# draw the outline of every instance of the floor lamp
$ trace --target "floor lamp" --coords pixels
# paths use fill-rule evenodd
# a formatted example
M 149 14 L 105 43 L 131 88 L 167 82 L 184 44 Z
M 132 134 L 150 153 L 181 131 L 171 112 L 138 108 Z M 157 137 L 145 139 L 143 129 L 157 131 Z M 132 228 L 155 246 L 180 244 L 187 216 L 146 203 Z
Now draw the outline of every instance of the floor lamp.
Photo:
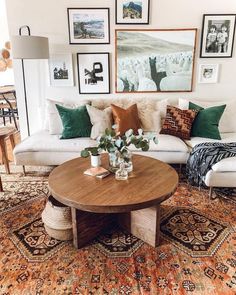
M 12 36 L 11 40 L 12 44 L 12 48 L 13 56 L 14 59 L 21 59 L 22 68 L 23 82 L 24 91 L 25 109 L 26 114 L 27 126 L 28 136 L 30 135 L 29 118 L 28 110 L 27 95 L 26 83 L 25 78 L 24 59 L 48 59 L 49 57 L 49 49 L 48 38 L 44 37 L 36 36 L 31 36 L 30 30 L 29 26 L 23 26 L 19 28 L 19 35 L 15 36 Z M 28 30 L 27 31 L 27 35 L 22 35 L 22 30 L 24 29 Z

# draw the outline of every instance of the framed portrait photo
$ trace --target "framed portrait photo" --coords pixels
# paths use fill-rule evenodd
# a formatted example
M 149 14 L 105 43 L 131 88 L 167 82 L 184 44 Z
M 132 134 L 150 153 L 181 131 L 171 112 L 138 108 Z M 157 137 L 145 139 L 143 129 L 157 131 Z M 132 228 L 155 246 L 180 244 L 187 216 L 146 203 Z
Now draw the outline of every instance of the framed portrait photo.
M 201 43 L 200 58 L 221 58 L 232 57 L 233 51 L 235 28 L 236 14 L 204 14 L 203 17 L 202 34 Z
M 150 1 L 151 0 L 116 0 L 116 24 L 130 24 L 134 25 L 139 24 L 149 24 Z
M 79 94 L 106 94 L 110 93 L 110 72 L 109 57 L 109 53 L 78 53 L 77 56 L 78 68 L 79 90 Z
M 110 44 L 110 23 L 109 8 L 68 8 L 67 11 L 68 15 L 69 37 L 69 44 Z
M 116 30 L 116 93 L 135 93 L 158 92 L 191 92 L 193 85 L 193 74 L 195 54 L 197 29 L 164 29 L 160 30 L 154 29 L 140 29 L 122 30 Z
M 219 70 L 219 64 L 201 64 L 199 67 L 199 78 L 198 82 L 201 83 L 216 83 L 218 82 Z
M 55 87 L 74 86 L 73 67 L 72 59 L 72 55 L 70 54 L 57 54 L 50 56 L 49 63 L 49 65 L 50 85 Z

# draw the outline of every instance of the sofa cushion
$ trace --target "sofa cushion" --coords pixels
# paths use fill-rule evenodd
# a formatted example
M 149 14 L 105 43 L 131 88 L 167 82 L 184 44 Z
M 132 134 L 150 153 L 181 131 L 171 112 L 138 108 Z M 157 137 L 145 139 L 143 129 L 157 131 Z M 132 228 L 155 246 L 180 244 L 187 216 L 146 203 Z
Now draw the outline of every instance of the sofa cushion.
M 159 132 L 160 130 L 160 120 L 159 117 L 157 122 L 155 119 L 156 118 L 155 114 L 157 110 L 162 119 L 166 116 L 166 112 L 168 101 L 167 99 L 161 100 L 149 98 L 143 99 L 136 98 L 134 99 L 123 98 L 125 99 L 94 99 L 91 101 L 91 105 L 97 108 L 102 110 L 108 107 L 112 104 L 114 104 L 122 108 L 127 108 L 133 104 L 137 104 L 139 117 L 141 122 L 141 127 L 144 131 Z
M 217 140 L 213 139 L 198 137 L 191 137 L 191 139 L 185 141 L 187 145 L 191 148 L 192 148 L 196 145 L 201 143 L 210 142 L 220 142 L 225 143 L 236 142 L 236 132 L 234 133 L 221 133 L 221 140 Z
M 57 104 L 64 107 L 72 109 L 78 108 L 79 107 L 90 103 L 90 101 L 86 100 L 80 101 L 77 103 L 66 103 L 49 99 L 47 99 L 46 106 L 46 117 L 48 121 L 49 133 L 52 134 L 62 134 L 63 126 L 61 120 L 61 119 L 57 110 L 56 105 Z
M 198 104 L 204 108 L 208 108 L 208 107 L 224 105 L 226 104 L 226 107 L 220 121 L 219 125 L 219 129 L 220 133 L 229 133 L 236 132 L 236 120 L 235 116 L 236 110 L 236 101 L 203 101 L 194 99 L 190 99 L 190 101 L 196 104 Z M 189 107 L 189 100 L 183 99 L 179 99 L 179 108 L 184 109 L 188 109 Z
M 121 135 L 122 137 L 127 130 L 132 129 L 134 133 L 134 134 L 138 134 L 138 131 L 141 127 L 140 118 L 139 120 L 138 114 L 137 105 L 135 104 L 125 109 L 122 108 L 113 104 L 111 105 L 114 121 L 115 126 L 116 124 L 116 133 Z
M 221 139 L 221 138 L 218 127 L 219 126 L 219 122 L 225 109 L 226 105 L 216 106 L 208 108 L 202 108 L 202 107 L 191 102 L 189 104 L 189 109 L 198 111 L 198 113 L 193 123 L 191 132 L 191 136 L 194 137 L 199 137 L 217 139 Z
M 167 109 L 167 114 L 161 130 L 160 133 L 163 134 L 167 134 L 176 136 L 182 139 L 190 139 L 190 134 L 193 122 L 198 112 L 194 110 L 182 110 L 173 106 L 168 106 Z
M 212 166 L 212 170 L 216 172 L 231 172 L 235 171 L 236 173 L 236 157 L 229 157 L 231 158 L 227 158 L 220 161 L 219 162 Z
M 92 126 L 88 112 L 86 106 L 82 106 L 75 109 L 66 108 L 62 106 L 56 104 L 57 109 L 61 118 L 63 126 L 63 130 L 60 139 L 67 139 L 79 137 L 89 137 L 91 133 Z
M 104 134 L 106 128 L 111 129 L 112 127 L 113 120 L 112 115 L 112 111 L 111 107 L 109 107 L 103 110 L 100 110 L 92 106 L 88 105 L 86 105 L 87 110 L 90 117 L 90 120 L 93 126 L 92 127 L 90 138 L 95 139 L 99 137 L 100 135 Z
M 164 152 L 179 152 L 188 153 L 189 151 L 189 149 L 185 142 L 180 139 L 180 138 L 170 135 L 162 134 L 157 134 L 158 144 L 155 144 L 152 140 L 150 141 L 149 152 L 155 152 L 153 151 Z M 141 151 L 132 146 L 131 144 L 130 149 L 132 151 Z
M 53 157 L 53 152 L 60 152 L 64 153 L 69 152 L 78 152 L 78 156 L 80 153 L 80 151 L 89 146 L 96 146 L 97 142 L 89 138 L 76 138 L 64 140 L 60 140 L 60 135 L 51 135 L 48 131 L 44 130 L 36 133 L 25 139 L 16 146 L 14 150 L 14 154 L 26 152 L 51 152 Z

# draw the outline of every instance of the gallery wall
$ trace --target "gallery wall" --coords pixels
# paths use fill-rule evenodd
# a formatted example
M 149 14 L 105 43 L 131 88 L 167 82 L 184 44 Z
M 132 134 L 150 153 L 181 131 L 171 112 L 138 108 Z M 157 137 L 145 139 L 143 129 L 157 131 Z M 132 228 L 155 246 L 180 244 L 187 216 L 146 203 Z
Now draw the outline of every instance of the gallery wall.
M 39 35 L 48 37 L 50 44 L 50 54 L 56 54 L 73 53 L 73 59 L 75 87 L 50 87 L 47 61 L 29 61 L 26 65 L 26 75 L 29 77 L 27 81 L 31 130 L 33 132 L 41 128 L 44 122 L 43 117 L 46 97 L 66 101 L 76 101 L 84 99 L 119 97 L 151 97 L 176 99 L 180 97 L 187 98 L 195 98 L 211 100 L 223 100 L 236 99 L 236 47 L 232 58 L 215 58 L 211 59 L 199 58 L 200 37 L 203 14 L 211 13 L 213 14 L 236 13 L 236 4 L 235 0 L 220 1 L 206 0 L 202 3 L 195 0 L 181 0 L 177 1 L 169 0 L 151 0 L 151 7 L 150 24 L 137 26 L 129 25 L 115 25 L 115 0 L 59 0 L 61 1 L 52 0 L 48 1 L 44 0 L 39 1 L 23 0 L 6 0 L 10 35 L 14 35 L 18 33 L 18 28 L 23 25 L 29 25 L 33 35 Z M 151 28 L 155 29 L 184 28 L 198 28 L 198 34 L 194 75 L 193 92 L 187 93 L 158 93 L 136 94 L 115 94 L 115 28 L 137 28 L 144 29 Z M 111 44 L 107 45 L 69 45 L 67 10 L 68 7 L 80 8 L 81 7 L 110 7 L 111 31 Z M 76 52 L 111 52 L 111 94 L 83 95 L 79 94 L 78 87 L 78 80 L 76 60 Z M 215 84 L 198 84 L 198 68 L 201 63 L 216 63 L 220 65 L 219 83 Z M 16 61 L 14 66 L 18 96 L 20 116 L 20 126 L 24 138 L 25 132 L 25 116 L 23 98 L 23 94 L 21 90 L 22 83 L 20 63 Z

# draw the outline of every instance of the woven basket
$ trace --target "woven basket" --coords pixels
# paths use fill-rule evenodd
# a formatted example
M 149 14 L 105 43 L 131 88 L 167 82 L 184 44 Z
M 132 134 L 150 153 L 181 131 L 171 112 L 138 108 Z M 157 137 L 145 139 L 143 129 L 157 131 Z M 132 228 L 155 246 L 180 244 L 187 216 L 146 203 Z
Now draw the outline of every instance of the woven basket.
M 63 240 L 63 241 L 72 239 L 73 235 L 72 231 L 72 227 L 71 208 L 63 205 L 58 202 L 50 196 L 42 213 L 42 220 L 44 224 L 46 232 L 48 233 L 48 235 L 54 238 L 59 240 Z

